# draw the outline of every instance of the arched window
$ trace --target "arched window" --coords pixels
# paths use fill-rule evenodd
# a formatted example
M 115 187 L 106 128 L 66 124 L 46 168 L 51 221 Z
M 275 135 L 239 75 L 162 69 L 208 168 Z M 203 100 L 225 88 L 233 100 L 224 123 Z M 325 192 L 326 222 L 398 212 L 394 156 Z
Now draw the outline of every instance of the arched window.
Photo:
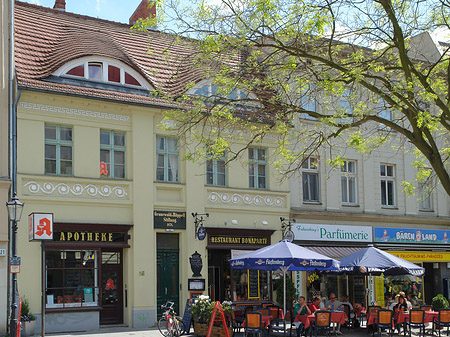
M 89 80 L 100 82 L 104 82 L 121 85 L 148 89 L 151 90 L 152 88 L 143 77 L 130 67 L 116 60 L 102 57 L 85 57 L 70 62 L 58 69 L 54 74 L 56 76 Z

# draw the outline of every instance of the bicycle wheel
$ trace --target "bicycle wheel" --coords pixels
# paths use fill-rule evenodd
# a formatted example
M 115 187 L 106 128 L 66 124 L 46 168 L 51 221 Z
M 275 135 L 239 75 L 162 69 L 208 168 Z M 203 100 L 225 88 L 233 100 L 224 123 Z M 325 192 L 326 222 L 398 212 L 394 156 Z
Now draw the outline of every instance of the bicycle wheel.
M 186 328 L 184 323 L 181 317 L 177 316 L 175 317 L 176 325 L 177 336 L 181 336 L 182 335 L 186 332 Z
M 170 336 L 170 332 L 168 328 L 168 323 L 165 316 L 164 318 L 164 316 L 160 318 L 158 322 L 158 328 L 160 332 L 163 336 L 168 337 Z

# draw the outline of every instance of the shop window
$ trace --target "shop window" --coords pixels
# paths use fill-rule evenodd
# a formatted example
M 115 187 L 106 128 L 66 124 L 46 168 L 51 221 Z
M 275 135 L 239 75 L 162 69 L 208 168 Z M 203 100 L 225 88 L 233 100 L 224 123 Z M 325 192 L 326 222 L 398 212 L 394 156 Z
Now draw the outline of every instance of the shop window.
M 156 180 L 166 182 L 179 182 L 179 160 L 178 139 L 170 137 L 157 136 L 156 141 L 157 146 L 156 151 L 156 159 L 157 163 L 156 174 Z
M 253 148 L 248 148 L 249 172 L 249 187 L 252 188 L 263 189 L 267 188 L 267 169 L 266 150 L 261 148 Z
M 305 202 L 315 202 L 315 203 L 319 202 L 319 175 L 318 158 L 314 157 L 308 157 L 304 162 L 302 166 L 302 170 L 303 200 Z
M 125 143 L 125 133 L 121 132 L 101 130 L 100 135 L 100 177 L 125 178 L 125 154 L 126 150 Z
M 99 291 L 98 284 L 98 251 L 94 250 L 50 250 L 46 252 L 46 273 L 47 277 L 46 292 L 46 308 L 67 308 L 97 306 L 98 304 Z
M 413 306 L 418 306 L 424 304 L 423 283 L 423 278 L 410 275 L 400 275 L 398 276 L 386 276 L 384 279 L 384 289 L 386 289 L 384 294 L 385 298 L 385 305 L 387 306 L 393 303 L 396 294 L 397 294 L 403 291 Z
M 395 206 L 395 167 L 392 165 L 382 164 L 380 165 L 381 185 L 381 205 L 387 207 L 391 207 Z
M 248 270 L 237 270 L 233 269 L 232 272 L 233 277 L 232 288 L 232 300 L 239 301 L 248 300 L 249 291 L 248 290 Z M 261 271 L 255 270 L 257 271 L 251 271 L 258 274 L 259 282 L 259 300 L 270 300 L 270 271 Z
M 357 204 L 357 186 L 356 165 L 356 161 L 345 161 L 341 167 L 341 180 L 342 204 Z
M 226 160 L 226 156 L 225 152 L 220 158 L 214 158 L 213 154 L 209 153 L 207 154 L 206 171 L 207 185 L 222 186 L 226 186 L 226 169 L 225 164 Z
M 45 124 L 45 174 L 68 175 L 73 175 L 72 168 L 72 128 L 67 126 L 53 125 Z

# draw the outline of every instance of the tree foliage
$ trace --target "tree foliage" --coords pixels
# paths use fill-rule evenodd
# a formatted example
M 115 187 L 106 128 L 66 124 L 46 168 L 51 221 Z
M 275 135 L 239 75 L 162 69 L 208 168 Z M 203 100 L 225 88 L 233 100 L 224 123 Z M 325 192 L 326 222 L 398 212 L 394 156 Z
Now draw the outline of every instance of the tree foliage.
M 209 95 L 187 95 L 171 98 L 190 105 L 188 109 L 167 112 L 167 120 L 176 121 L 176 129 L 182 133 L 189 132 L 197 144 L 208 143 L 212 152 L 221 155 L 231 142 L 241 142 L 242 146 L 232 153 L 231 160 L 239 156 L 248 145 L 257 143 L 269 135 L 277 135 L 279 158 L 283 158 L 278 167 L 286 172 L 293 172 L 299 168 L 307 157 L 324 147 L 336 147 L 331 163 L 339 166 L 345 155 L 338 150 L 348 146 L 366 153 L 380 146 L 394 145 L 396 149 L 414 154 L 419 182 L 437 178 L 450 196 L 449 156 L 450 152 L 450 83 L 449 44 L 430 39 L 438 32 L 446 32 L 449 23 L 450 5 L 448 0 L 407 1 L 387 0 L 219 0 L 212 2 L 193 0 L 186 4 L 172 0 L 166 0 L 160 7 L 166 11 L 161 17 L 160 27 L 176 29 L 178 35 L 189 37 L 188 43 L 196 45 L 191 57 L 201 78 L 210 79 L 214 89 L 209 91 Z M 190 158 L 197 158 L 206 152 L 198 147 L 189 151 Z M 186 92 L 195 87 L 197 83 L 191 83 Z M 441 41 L 449 40 L 447 34 Z

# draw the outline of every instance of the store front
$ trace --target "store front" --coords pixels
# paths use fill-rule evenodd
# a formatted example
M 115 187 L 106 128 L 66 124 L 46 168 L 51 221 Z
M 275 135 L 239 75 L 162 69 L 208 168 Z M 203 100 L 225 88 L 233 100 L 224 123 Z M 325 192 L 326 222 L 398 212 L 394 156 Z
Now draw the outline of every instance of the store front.
M 68 224 L 54 223 L 53 241 L 45 242 L 46 306 L 46 332 L 61 331 L 60 321 L 65 323 L 64 331 L 77 331 L 76 321 L 85 318 L 84 325 L 95 327 L 105 324 L 123 324 L 124 296 L 123 278 L 124 248 L 128 248 L 128 230 L 132 227 L 127 225 L 104 225 Z
M 449 242 L 448 236 L 450 231 L 429 229 L 388 228 L 384 227 L 374 227 L 374 241 L 378 247 L 388 252 L 425 268 L 425 275 L 422 277 L 413 277 L 409 275 L 385 278 L 384 283 L 384 288 L 385 292 L 384 296 L 387 301 L 400 291 L 405 292 L 413 305 L 431 304 L 432 298 L 440 293 L 448 298 L 450 297 L 449 290 L 448 281 L 450 277 L 450 253 L 446 252 Z
M 372 242 L 372 227 L 368 226 L 354 226 L 336 225 L 295 223 L 291 226 L 295 237 L 294 242 L 299 245 L 306 247 L 314 251 L 337 260 L 345 256 L 355 252 L 365 247 Z M 328 298 L 330 293 L 335 293 L 339 300 L 344 295 L 350 296 L 350 301 L 364 303 L 365 299 L 366 280 L 364 276 L 321 274 L 314 272 L 297 272 L 296 276 L 299 292 L 306 297 L 309 302 L 313 297 L 320 295 L 323 299 Z
M 255 250 L 271 244 L 271 236 L 274 230 L 257 230 L 214 228 L 206 228 L 208 242 L 207 246 L 208 254 L 208 294 L 213 301 L 220 301 L 229 300 L 233 301 L 254 300 L 271 300 L 271 273 L 266 271 L 244 271 L 231 269 L 228 261 L 251 250 Z

